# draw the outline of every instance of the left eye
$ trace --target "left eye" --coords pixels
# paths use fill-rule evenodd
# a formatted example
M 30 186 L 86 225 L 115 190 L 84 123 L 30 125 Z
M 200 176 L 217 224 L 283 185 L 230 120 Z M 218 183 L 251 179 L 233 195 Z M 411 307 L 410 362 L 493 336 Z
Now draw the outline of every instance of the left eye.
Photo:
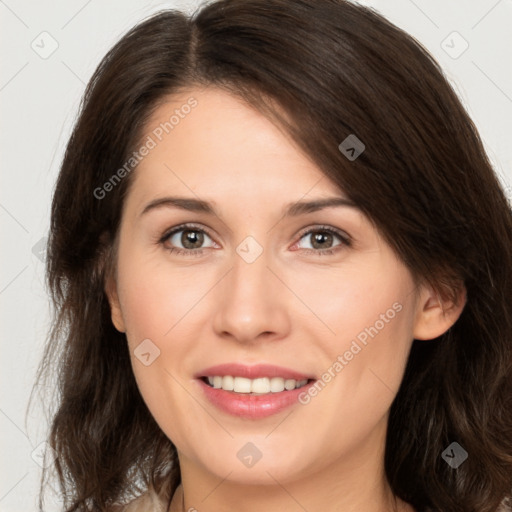
M 193 225 L 182 225 L 174 228 L 160 239 L 160 243 L 164 245 L 170 240 L 171 247 L 165 246 L 172 253 L 200 256 L 203 252 L 203 244 L 206 237 L 212 240 L 206 231 L 202 228 L 197 227 Z M 298 247 L 309 253 L 313 253 L 318 255 L 335 253 L 342 246 L 350 246 L 350 238 L 341 232 L 330 227 L 315 227 L 301 234 L 300 241 L 311 235 L 312 244 L 313 248 Z M 340 240 L 339 244 L 332 246 L 334 238 Z M 175 247 L 179 243 L 183 247 Z M 208 247 L 215 247 L 214 243 Z
M 313 249 L 305 248 L 309 252 L 319 252 L 320 254 L 325 253 L 330 254 L 334 252 L 333 248 L 345 245 L 350 246 L 350 241 L 347 236 L 340 233 L 332 228 L 323 227 L 321 228 L 313 228 L 302 234 L 301 239 L 308 237 L 312 240 Z M 333 246 L 331 245 L 334 238 L 338 238 L 341 242 L 337 245 Z M 315 251 L 314 249 L 320 249 Z

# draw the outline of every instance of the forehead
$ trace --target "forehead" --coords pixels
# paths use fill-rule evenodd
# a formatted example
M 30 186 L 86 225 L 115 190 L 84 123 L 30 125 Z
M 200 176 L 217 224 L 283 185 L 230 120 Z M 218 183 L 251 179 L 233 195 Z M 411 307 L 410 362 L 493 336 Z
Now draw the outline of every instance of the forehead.
M 240 195 L 254 193 L 258 191 L 281 195 L 285 192 L 289 196 L 297 199 L 313 190 L 317 194 L 341 194 L 339 188 L 327 178 L 315 164 L 285 133 L 262 114 L 236 97 L 218 88 L 193 88 L 168 97 L 158 105 L 145 125 L 141 141 L 147 141 L 152 148 L 137 166 L 135 175 L 138 190 L 145 195 L 153 193 L 155 189 L 167 182 L 169 186 L 191 191 Z

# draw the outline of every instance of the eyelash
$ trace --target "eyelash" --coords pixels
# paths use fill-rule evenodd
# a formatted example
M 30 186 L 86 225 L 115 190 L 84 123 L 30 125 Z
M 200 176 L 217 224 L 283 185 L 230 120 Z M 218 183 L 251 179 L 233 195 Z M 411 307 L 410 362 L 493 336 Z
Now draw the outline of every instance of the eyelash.
M 213 238 L 209 231 L 197 225 L 189 223 L 186 223 L 175 227 L 168 231 L 160 238 L 159 243 L 165 247 L 171 254 L 199 257 L 203 255 L 205 249 L 184 249 L 173 247 L 170 248 L 165 246 L 165 243 L 176 233 L 187 230 L 194 231 L 203 232 L 211 238 Z M 317 250 L 313 249 L 301 249 L 308 254 L 312 253 L 318 256 L 331 255 L 342 249 L 342 246 L 350 247 L 352 242 L 348 236 L 342 232 L 329 226 L 324 226 L 320 225 L 309 229 L 301 233 L 299 240 L 305 236 L 317 232 L 326 232 L 339 238 L 342 243 L 334 248 L 330 249 Z

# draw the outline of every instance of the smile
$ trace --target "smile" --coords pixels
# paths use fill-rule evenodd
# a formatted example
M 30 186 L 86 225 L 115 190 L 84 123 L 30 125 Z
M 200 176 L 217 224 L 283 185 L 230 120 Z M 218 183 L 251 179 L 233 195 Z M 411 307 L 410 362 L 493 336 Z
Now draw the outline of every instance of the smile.
M 195 375 L 196 379 L 206 399 L 220 411 L 236 417 L 255 420 L 264 418 L 278 413 L 299 403 L 298 396 L 317 381 L 315 377 L 287 368 L 265 364 L 261 364 L 248 366 L 237 363 L 228 363 L 205 369 Z
M 205 377 L 207 383 L 214 388 L 237 393 L 241 393 L 264 394 L 282 392 L 286 390 L 289 391 L 302 387 L 307 384 L 308 379 L 299 380 L 291 379 L 286 379 L 282 377 L 264 377 L 252 379 L 236 376 L 215 376 L 211 377 Z

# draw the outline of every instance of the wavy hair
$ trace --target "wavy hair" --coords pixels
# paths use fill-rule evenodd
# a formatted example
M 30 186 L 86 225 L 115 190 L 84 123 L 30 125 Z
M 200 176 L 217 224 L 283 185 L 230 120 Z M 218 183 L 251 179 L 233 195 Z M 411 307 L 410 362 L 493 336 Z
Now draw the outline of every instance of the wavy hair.
M 442 298 L 454 299 L 462 283 L 467 289 L 467 302 L 457 322 L 439 338 L 426 341 L 414 340 L 402 383 L 391 407 L 385 454 L 385 471 L 393 492 L 421 512 L 433 509 L 442 512 L 496 512 L 512 495 L 512 216 L 510 204 L 486 154 L 476 128 L 437 62 L 419 42 L 370 8 L 342 0 L 219 0 L 204 5 L 190 16 L 176 10 L 159 11 L 134 27 L 106 54 L 87 85 L 76 122 L 67 146 L 53 196 L 46 272 L 54 315 L 35 383 L 54 378 L 57 387 L 47 405 L 51 422 L 48 442 L 57 455 L 54 465 L 66 511 L 112 511 L 150 489 L 168 504 L 181 480 L 176 448 L 158 426 L 141 397 L 131 367 L 126 337 L 113 327 L 104 287 L 116 263 L 115 241 L 124 201 L 136 169 L 121 180 L 103 200 L 94 193 L 125 163 L 139 143 L 146 121 L 165 98 L 194 86 L 216 86 L 238 97 L 284 130 L 326 175 L 366 214 L 418 282 L 430 283 Z M 366 145 L 365 152 L 351 162 L 337 148 L 352 133 Z M 468 459 L 455 470 L 440 455 L 454 441 L 467 451 Z M 41 511 L 47 471 L 43 471 L 39 502 Z

